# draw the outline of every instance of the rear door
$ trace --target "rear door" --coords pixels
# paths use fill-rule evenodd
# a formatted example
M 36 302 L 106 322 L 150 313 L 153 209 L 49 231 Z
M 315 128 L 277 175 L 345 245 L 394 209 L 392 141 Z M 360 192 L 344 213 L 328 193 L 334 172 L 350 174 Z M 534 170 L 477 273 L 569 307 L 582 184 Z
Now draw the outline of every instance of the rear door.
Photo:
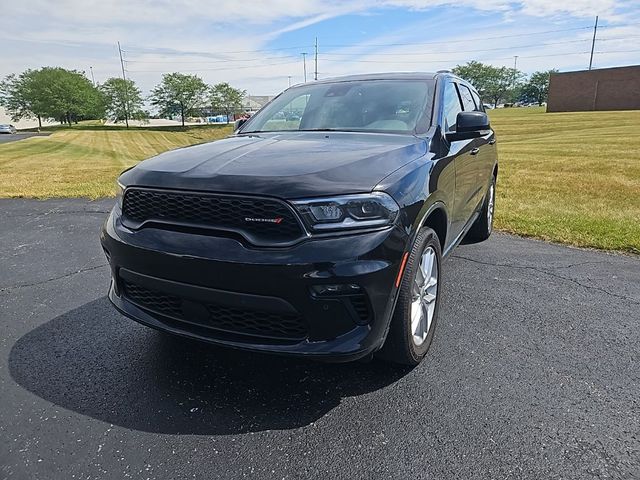
M 455 188 L 454 203 L 451 215 L 452 239 L 456 239 L 474 212 L 477 191 L 477 163 L 471 142 L 467 140 L 451 141 L 449 148 L 449 156 L 454 157 L 455 171 Z M 455 132 L 457 116 L 463 110 L 457 86 L 454 82 L 449 81 L 445 84 L 443 98 L 443 116 L 441 125 L 445 134 Z

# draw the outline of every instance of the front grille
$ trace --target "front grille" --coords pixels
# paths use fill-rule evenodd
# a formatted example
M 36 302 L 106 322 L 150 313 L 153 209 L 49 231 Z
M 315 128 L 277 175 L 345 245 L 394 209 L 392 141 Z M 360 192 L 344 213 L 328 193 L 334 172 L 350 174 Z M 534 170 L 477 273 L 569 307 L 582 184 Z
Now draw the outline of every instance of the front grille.
M 307 330 L 300 315 L 294 314 L 278 314 L 257 310 L 242 309 L 211 303 L 199 303 L 206 315 L 193 317 L 185 313 L 187 301 L 180 297 L 144 287 L 131 282 L 121 279 L 124 293 L 132 302 L 143 308 L 153 312 L 187 322 L 196 324 L 200 326 L 232 333 L 287 340 L 301 340 L 307 337 Z M 196 303 L 189 300 L 191 304 Z
M 185 226 L 230 231 L 240 234 L 250 242 L 259 245 L 290 243 L 302 238 L 304 233 L 296 216 L 287 205 L 280 200 L 188 192 L 165 191 L 136 188 L 128 188 L 125 193 L 123 201 L 123 222 L 133 228 L 138 228 L 145 222 L 158 222 L 166 226 Z

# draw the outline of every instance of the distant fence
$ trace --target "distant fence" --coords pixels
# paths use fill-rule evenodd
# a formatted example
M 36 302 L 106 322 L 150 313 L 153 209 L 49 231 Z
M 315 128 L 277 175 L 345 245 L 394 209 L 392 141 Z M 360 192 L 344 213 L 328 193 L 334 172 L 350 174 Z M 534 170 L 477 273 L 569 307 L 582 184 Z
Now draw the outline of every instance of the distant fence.
M 550 78 L 547 112 L 556 112 L 606 110 L 633 110 L 640 109 L 640 66 L 631 66 L 627 67 L 621 67 L 552 74 Z

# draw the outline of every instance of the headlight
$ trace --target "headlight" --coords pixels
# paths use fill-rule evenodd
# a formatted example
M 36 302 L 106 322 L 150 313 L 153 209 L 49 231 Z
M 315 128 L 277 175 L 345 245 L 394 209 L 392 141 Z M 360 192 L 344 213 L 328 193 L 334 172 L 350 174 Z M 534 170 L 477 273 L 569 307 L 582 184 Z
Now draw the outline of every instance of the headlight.
M 116 200 L 117 204 L 121 209 L 123 205 L 123 198 L 125 187 L 121 184 L 119 180 L 117 181 L 116 182 Z
M 300 200 L 292 202 L 300 213 L 306 225 L 313 231 L 327 231 L 360 228 L 369 228 L 390 225 L 395 221 L 400 207 L 388 194 L 381 192 L 375 192 L 370 194 L 348 195 L 336 197 Z

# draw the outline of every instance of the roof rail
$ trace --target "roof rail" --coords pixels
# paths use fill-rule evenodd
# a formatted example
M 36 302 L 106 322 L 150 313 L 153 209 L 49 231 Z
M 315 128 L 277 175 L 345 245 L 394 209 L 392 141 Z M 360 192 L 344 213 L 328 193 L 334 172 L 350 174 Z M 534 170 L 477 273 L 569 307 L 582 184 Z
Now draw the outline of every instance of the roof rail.
M 443 70 L 439 70 L 435 73 L 453 73 L 452 70 L 446 69 L 441 69 Z

